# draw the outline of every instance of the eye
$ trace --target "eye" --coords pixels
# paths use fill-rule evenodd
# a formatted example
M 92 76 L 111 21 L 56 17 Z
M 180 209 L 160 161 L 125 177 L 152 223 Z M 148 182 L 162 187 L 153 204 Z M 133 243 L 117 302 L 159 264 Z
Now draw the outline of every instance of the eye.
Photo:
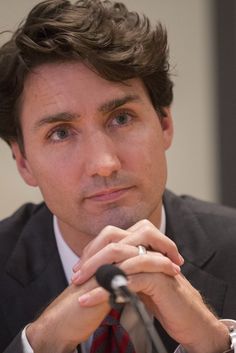
M 117 114 L 113 117 L 109 124 L 109 126 L 120 126 L 127 125 L 132 121 L 132 117 L 130 113 L 126 112 L 121 112 Z
M 50 132 L 48 137 L 51 141 L 56 142 L 64 141 L 65 140 L 69 138 L 73 133 L 70 127 L 60 126 L 55 128 Z

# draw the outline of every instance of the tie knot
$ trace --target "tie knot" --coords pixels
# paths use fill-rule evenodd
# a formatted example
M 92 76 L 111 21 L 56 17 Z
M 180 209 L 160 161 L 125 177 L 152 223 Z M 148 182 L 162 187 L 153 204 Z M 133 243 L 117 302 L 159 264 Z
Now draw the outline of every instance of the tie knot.
M 123 307 L 120 308 L 112 309 L 105 318 L 101 324 L 94 333 L 92 346 L 91 347 L 90 353 L 135 353 L 133 345 L 128 335 L 128 334 L 120 324 L 120 318 Z

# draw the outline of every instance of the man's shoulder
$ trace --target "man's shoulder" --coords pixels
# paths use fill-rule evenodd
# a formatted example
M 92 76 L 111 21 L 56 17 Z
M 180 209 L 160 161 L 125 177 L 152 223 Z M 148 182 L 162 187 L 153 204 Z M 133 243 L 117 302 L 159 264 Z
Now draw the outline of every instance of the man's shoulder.
M 17 228 L 18 230 L 22 229 L 32 216 L 38 212 L 43 208 L 45 207 L 45 203 L 35 204 L 31 203 L 28 203 L 24 204 L 13 213 L 13 214 L 6 218 L 0 221 L 0 236 L 2 235 L 1 234 L 12 230 Z
M 24 229 L 31 220 L 35 216 L 43 210 L 47 208 L 44 203 L 36 204 L 30 203 L 26 203 L 18 209 L 10 216 L 0 221 L 0 256 L 2 259 L 8 255 L 12 250 L 19 239 Z
M 236 209 L 231 207 L 212 202 L 201 200 L 197 198 L 187 195 L 182 195 L 181 198 L 186 204 L 197 216 L 201 217 L 221 219 L 229 220 L 230 219 L 236 223 Z
M 206 201 L 189 195 L 177 195 L 170 191 L 166 189 L 164 200 L 169 204 L 180 207 L 187 208 L 192 211 L 196 215 L 208 218 L 208 217 L 232 219 L 236 224 L 236 209 L 228 206 L 223 205 L 218 203 Z
M 182 220 L 182 221 L 187 219 L 192 221 L 193 223 L 196 222 L 203 228 L 210 237 L 218 238 L 217 235 L 221 236 L 223 231 L 225 243 L 226 239 L 231 240 L 236 244 L 236 209 L 226 206 L 212 202 L 204 201 L 194 197 L 188 195 L 184 195 L 178 196 L 167 190 L 165 197 L 166 206 L 172 216 L 176 212 L 176 219 Z
M 236 209 L 210 202 L 203 201 L 190 196 L 177 196 L 170 192 L 166 192 L 164 200 L 167 223 L 167 232 L 177 245 L 182 255 L 185 259 L 187 263 L 192 265 L 196 268 L 200 268 L 215 278 L 222 280 L 233 288 L 235 294 L 236 284 L 236 256 Z

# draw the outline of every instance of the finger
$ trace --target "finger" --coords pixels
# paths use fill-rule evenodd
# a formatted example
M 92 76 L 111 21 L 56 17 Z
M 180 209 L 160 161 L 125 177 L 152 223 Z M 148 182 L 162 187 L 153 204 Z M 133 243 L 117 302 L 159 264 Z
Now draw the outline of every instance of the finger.
M 78 263 L 73 267 L 73 271 L 75 272 L 79 270 L 86 261 L 98 252 L 109 244 L 118 242 L 122 239 L 126 237 L 128 234 L 128 232 L 119 228 L 110 225 L 105 227 L 93 241 L 92 241 L 84 248 L 82 256 Z
M 159 252 L 166 256 L 177 265 L 182 265 L 184 261 L 183 257 L 180 254 L 176 245 L 172 240 L 162 233 L 148 220 L 141 220 L 134 225 L 128 229 L 127 236 L 120 240 L 121 243 L 133 245 L 137 246 L 141 244 L 146 247 Z
M 180 267 L 174 263 L 168 258 L 159 253 L 152 252 L 148 252 L 146 255 L 138 256 L 127 259 L 118 265 L 128 276 L 131 275 L 141 273 L 161 273 L 170 276 L 175 276 L 181 272 Z
M 99 251 L 85 262 L 82 265 L 78 271 L 73 274 L 72 278 L 72 282 L 77 285 L 82 283 L 86 281 L 95 274 L 96 270 L 101 266 L 105 264 L 120 263 L 128 258 L 133 257 L 138 255 L 138 251 L 137 247 L 132 246 L 128 244 L 114 243 L 109 243 L 107 246 Z
M 79 262 L 74 266 L 73 271 L 76 272 L 81 268 L 86 260 L 92 256 L 97 252 L 102 249 L 108 244 L 112 242 L 119 242 L 137 246 L 141 244 L 154 250 L 160 252 L 164 255 L 169 257 L 172 261 L 178 265 L 182 265 L 184 263 L 184 259 L 182 257 L 179 253 L 175 243 L 170 239 L 159 231 L 150 221 L 146 220 L 141 220 L 125 231 L 113 226 L 109 226 L 105 227 L 99 235 L 91 242 L 86 246 L 84 250 L 83 255 Z
M 109 299 L 109 294 L 106 290 L 101 287 L 98 287 L 82 295 L 78 298 L 79 303 L 81 307 L 88 307 L 97 305 L 108 301 Z
M 149 259 L 145 259 L 146 256 L 137 256 L 122 263 L 120 267 L 125 271 L 128 276 L 128 280 L 130 289 L 135 292 L 141 292 L 150 294 L 150 283 L 153 284 L 153 273 L 157 274 L 157 268 L 162 272 L 161 275 L 165 274 L 169 276 L 173 276 L 176 275 L 176 270 L 171 268 L 171 261 L 167 258 L 161 255 L 155 255 L 154 256 L 152 252 Z M 101 287 L 96 287 L 96 288 L 80 296 L 78 300 L 81 306 L 84 307 L 94 306 L 102 303 L 109 300 L 109 293 Z M 142 258 L 144 260 L 135 263 L 136 257 Z M 148 273 L 143 273 L 147 271 Z

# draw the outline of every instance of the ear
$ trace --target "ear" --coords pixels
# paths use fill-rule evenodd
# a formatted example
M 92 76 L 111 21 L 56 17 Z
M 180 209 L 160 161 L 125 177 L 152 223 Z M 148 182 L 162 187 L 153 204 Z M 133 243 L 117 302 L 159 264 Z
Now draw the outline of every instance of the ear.
M 173 122 L 172 117 L 171 110 L 168 106 L 168 108 L 164 108 L 165 114 L 165 116 L 160 118 L 160 121 L 163 132 L 163 138 L 165 150 L 166 150 L 170 147 L 172 143 L 174 130 L 173 126 Z
M 24 181 L 30 186 L 34 186 L 34 187 L 38 186 L 37 182 L 30 167 L 30 165 L 27 159 L 23 153 L 22 152 L 17 142 L 12 142 L 11 145 L 13 155 L 16 161 L 17 167 L 20 174 Z

